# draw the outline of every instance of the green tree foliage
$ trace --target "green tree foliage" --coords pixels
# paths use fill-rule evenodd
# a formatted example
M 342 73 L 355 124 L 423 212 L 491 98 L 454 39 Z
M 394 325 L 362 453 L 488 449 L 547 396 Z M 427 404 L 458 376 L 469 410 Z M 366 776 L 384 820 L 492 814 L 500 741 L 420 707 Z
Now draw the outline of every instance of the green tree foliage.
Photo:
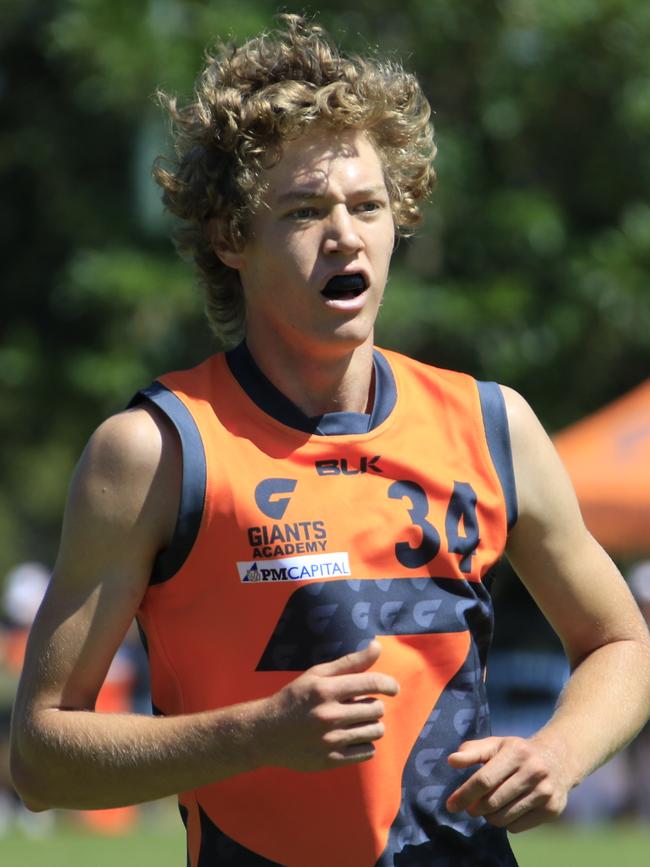
M 399 247 L 379 329 L 379 341 L 432 362 L 513 384 L 529 398 L 551 430 L 561 427 L 641 381 L 649 371 L 650 159 L 650 5 L 644 0 L 406 0 L 398 6 L 388 0 L 328 0 L 319 7 L 321 20 L 347 49 L 398 57 L 419 75 L 433 106 L 439 148 L 437 192 L 418 235 Z M 5 312 L 0 347 L 0 478 L 0 574 L 17 559 L 40 557 L 51 563 L 68 476 L 90 431 L 105 415 L 120 408 L 137 388 L 165 369 L 194 362 L 213 349 L 190 268 L 176 257 L 148 170 L 154 156 L 164 148 L 165 127 L 152 98 L 158 86 L 188 97 L 204 49 L 215 36 L 240 38 L 272 25 L 276 4 L 250 0 L 110 0 L 5 0 L 0 9 L 0 94 L 3 110 L 0 144 Z

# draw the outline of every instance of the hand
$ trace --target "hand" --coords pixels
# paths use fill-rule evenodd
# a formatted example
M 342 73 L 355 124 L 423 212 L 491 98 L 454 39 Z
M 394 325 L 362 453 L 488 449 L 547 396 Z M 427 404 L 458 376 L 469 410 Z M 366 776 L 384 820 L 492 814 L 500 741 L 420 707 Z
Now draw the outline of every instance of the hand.
M 570 784 L 562 778 L 562 760 L 533 738 L 528 740 L 517 737 L 489 737 L 484 739 L 464 742 L 457 751 L 448 757 L 449 764 L 456 768 L 464 768 L 479 764 L 483 765 L 451 795 L 447 802 L 447 808 L 453 813 L 465 810 L 472 816 L 484 816 L 489 823 L 512 832 L 522 831 L 557 818 L 565 808 Z
M 269 699 L 271 728 L 269 748 L 264 762 L 304 771 L 316 771 L 369 760 L 375 753 L 374 742 L 384 735 L 383 721 L 384 703 L 374 695 L 395 696 L 399 690 L 398 682 L 387 674 L 367 671 L 377 660 L 381 652 L 381 644 L 374 639 L 366 648 L 309 669 Z

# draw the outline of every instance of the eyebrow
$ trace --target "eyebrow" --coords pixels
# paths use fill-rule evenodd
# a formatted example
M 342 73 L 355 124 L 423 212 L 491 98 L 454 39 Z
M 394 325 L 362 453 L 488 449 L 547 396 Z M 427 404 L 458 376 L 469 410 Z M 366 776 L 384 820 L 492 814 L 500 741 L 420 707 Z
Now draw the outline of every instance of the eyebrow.
M 317 191 L 311 188 L 297 188 L 278 195 L 275 200 L 277 204 L 283 204 L 296 201 L 309 201 L 327 198 L 327 193 Z M 351 194 L 355 198 L 363 198 L 369 196 L 374 196 L 388 193 L 384 185 L 377 185 L 356 190 Z

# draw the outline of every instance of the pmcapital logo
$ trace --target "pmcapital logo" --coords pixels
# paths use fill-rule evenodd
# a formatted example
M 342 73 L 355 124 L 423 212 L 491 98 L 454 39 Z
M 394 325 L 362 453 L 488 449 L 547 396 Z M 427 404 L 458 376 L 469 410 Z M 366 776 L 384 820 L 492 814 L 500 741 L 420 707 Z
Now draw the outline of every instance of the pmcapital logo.
M 236 562 L 241 583 L 252 583 L 278 582 L 321 579 L 331 577 L 351 576 L 348 553 L 343 551 L 329 554 L 322 554 L 304 557 L 292 557 L 269 560 Z

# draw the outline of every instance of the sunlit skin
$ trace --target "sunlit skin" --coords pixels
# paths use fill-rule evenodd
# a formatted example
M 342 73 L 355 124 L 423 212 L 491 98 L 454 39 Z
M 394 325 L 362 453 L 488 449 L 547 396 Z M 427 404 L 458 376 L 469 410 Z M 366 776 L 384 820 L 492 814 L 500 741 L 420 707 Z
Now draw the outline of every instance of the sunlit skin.
M 246 339 L 251 352 L 270 380 L 310 414 L 331 409 L 363 410 L 367 402 L 372 368 L 370 361 L 374 325 L 385 288 L 395 235 L 395 227 L 380 157 L 366 135 L 357 131 L 334 132 L 319 128 L 284 145 L 281 160 L 263 173 L 262 182 L 266 187 L 263 204 L 255 213 L 243 248 L 234 252 L 217 243 L 217 252 L 228 265 L 239 270 L 246 302 Z M 338 273 L 362 273 L 367 289 L 356 298 L 328 299 L 321 293 L 330 278 Z

